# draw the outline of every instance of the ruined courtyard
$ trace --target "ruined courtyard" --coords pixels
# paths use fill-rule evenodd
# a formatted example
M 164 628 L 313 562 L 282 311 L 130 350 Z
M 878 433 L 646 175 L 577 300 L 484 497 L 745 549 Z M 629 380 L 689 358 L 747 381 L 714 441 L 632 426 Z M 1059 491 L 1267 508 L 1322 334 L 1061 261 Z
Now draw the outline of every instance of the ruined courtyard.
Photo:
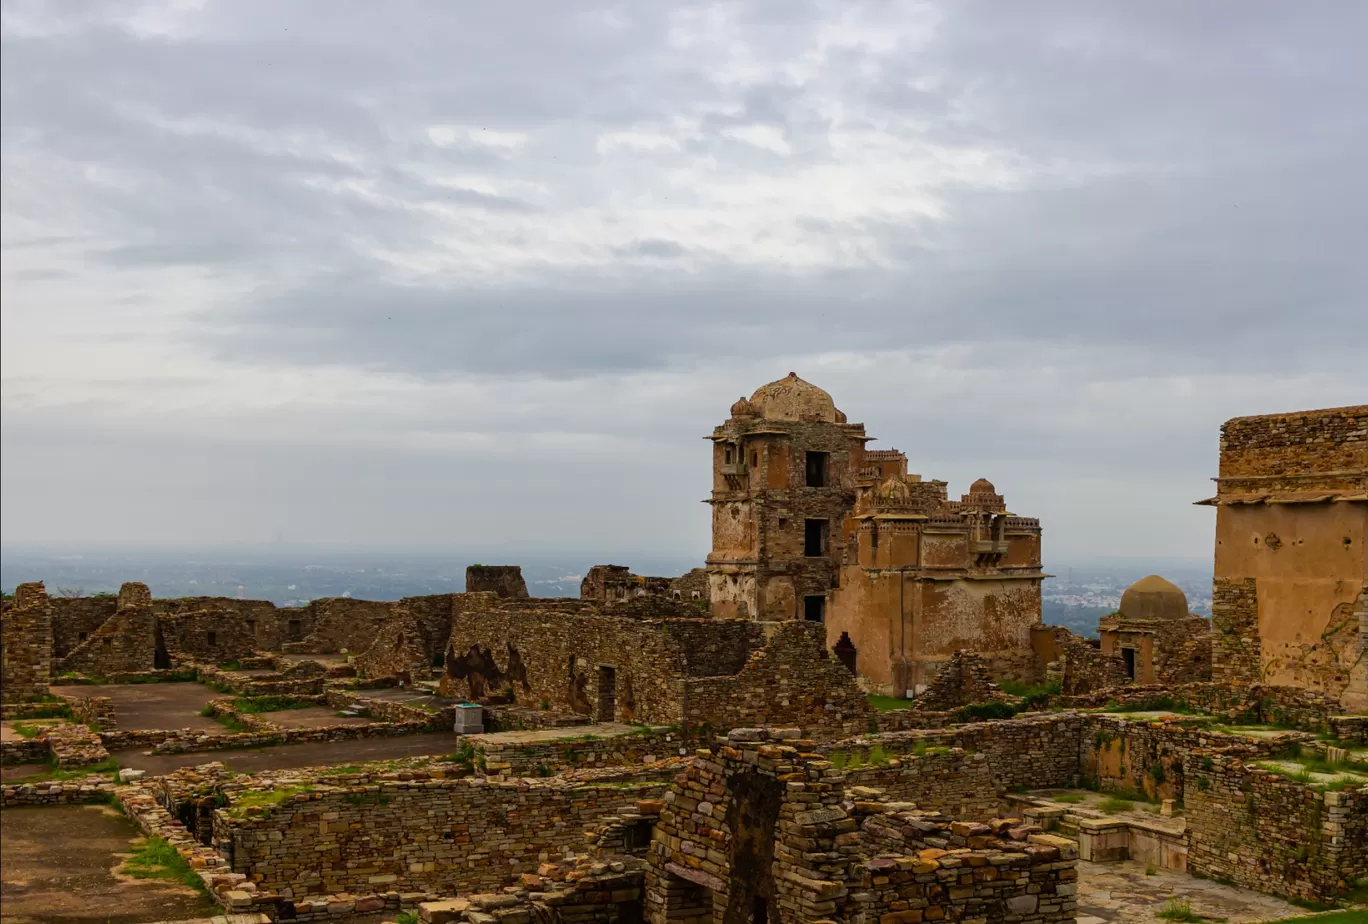
M 299 607 L 219 597 L 156 599 L 142 583 L 126 583 L 117 596 L 53 597 L 39 580 L 20 585 L 3 610 L 3 896 L 7 921 L 198 920 L 558 924 L 918 924 L 922 922 L 1143 922 L 1165 910 L 1238 923 L 1291 918 L 1312 909 L 1368 905 L 1368 406 L 1229 420 L 1222 430 L 1215 510 L 1213 619 L 1191 615 L 1183 592 L 1157 574 L 1135 583 L 1092 640 L 1041 622 L 1042 522 L 1013 513 L 987 478 L 953 501 L 945 483 L 910 473 L 903 452 L 873 449 L 827 393 L 791 374 L 736 402 L 711 436 L 713 547 L 702 567 L 678 577 L 641 576 L 618 564 L 591 569 L 577 598 L 531 598 L 517 566 L 470 566 L 464 592 L 379 601 L 330 598 Z M 61 830 L 99 831 L 64 853 Z

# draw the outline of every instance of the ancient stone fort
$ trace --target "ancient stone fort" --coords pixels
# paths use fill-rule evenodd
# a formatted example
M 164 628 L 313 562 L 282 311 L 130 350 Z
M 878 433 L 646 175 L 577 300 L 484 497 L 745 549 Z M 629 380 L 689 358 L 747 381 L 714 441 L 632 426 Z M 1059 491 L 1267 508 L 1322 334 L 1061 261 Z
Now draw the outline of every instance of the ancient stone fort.
M 713 546 L 702 567 L 680 577 L 642 576 L 619 564 L 591 568 L 577 598 L 531 598 L 517 566 L 470 567 L 464 592 L 382 601 L 325 598 L 301 607 L 218 597 L 158 599 L 136 582 L 112 596 L 51 597 L 40 580 L 21 584 L 3 606 L 3 828 L 7 839 L 88 805 L 112 806 L 160 855 L 177 887 L 235 922 L 303 921 L 504 924 L 886 924 L 1140 920 L 1161 905 L 1181 914 L 1258 921 L 1296 913 L 1290 901 L 1350 907 L 1368 898 L 1368 405 L 1235 419 L 1222 426 L 1214 496 L 1213 618 L 1192 615 L 1182 590 L 1158 575 L 1135 582 L 1090 640 L 1041 622 L 1042 527 L 981 478 L 953 500 L 946 482 L 911 473 L 903 452 L 876 449 L 826 392 L 792 374 L 739 399 L 711 436 Z M 111 854 L 123 890 L 137 870 Z M 6 873 L 6 903 L 26 900 Z

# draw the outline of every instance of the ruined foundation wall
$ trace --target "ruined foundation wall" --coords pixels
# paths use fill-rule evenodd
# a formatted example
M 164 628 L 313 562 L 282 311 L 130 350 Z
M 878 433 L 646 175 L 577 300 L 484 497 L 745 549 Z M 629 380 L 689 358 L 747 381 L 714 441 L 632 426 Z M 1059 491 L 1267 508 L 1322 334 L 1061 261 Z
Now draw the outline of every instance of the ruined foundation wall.
M 1227 879 L 1242 887 L 1286 897 L 1320 902 L 1342 893 L 1368 871 L 1368 787 L 1340 792 L 1317 792 L 1307 785 L 1249 766 L 1235 758 L 1194 754 L 1187 758 L 1184 793 L 1189 842 L 1187 864 L 1191 872 Z
M 519 705 L 544 705 L 552 711 L 599 716 L 601 685 L 611 681 L 613 687 L 611 720 L 672 724 L 683 721 L 679 697 L 669 686 L 670 679 L 685 674 L 684 654 L 658 623 L 577 612 L 545 612 L 521 606 L 466 610 L 453 618 L 444 685 L 450 694 L 478 699 L 511 686 Z
M 666 790 L 663 782 L 569 785 L 559 780 L 504 782 L 461 779 L 402 782 L 288 798 L 262 819 L 234 819 L 231 808 L 215 813 L 214 844 L 231 847 L 234 871 L 249 875 L 261 889 L 277 891 L 288 897 L 346 892 L 494 890 L 523 873 L 535 872 L 544 851 L 554 855 L 584 842 L 584 831 L 604 817 L 633 809 L 639 800 L 657 798 Z
M 690 677 L 675 682 L 674 687 L 679 691 L 690 731 L 706 733 L 767 724 L 802 727 L 809 735 L 825 737 L 856 733 L 867 728 L 871 708 L 849 671 L 825 649 L 825 628 L 819 622 L 789 621 L 766 626 L 767 645 L 751 654 L 747 664 L 736 675 L 713 677 Z

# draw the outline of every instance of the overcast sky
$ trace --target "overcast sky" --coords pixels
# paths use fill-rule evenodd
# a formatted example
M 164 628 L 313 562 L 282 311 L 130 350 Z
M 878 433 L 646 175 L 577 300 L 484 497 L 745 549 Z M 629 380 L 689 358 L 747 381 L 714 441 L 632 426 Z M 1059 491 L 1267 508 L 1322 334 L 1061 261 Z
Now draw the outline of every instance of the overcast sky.
M 1367 4 L 1328 2 L 748 2 L 319 2 L 29 3 L 3 2 L 3 460 L 3 541 L 211 542 L 276 539 L 468 549 L 520 540 L 534 548 L 705 554 L 708 545 L 709 433 L 737 397 L 791 370 L 831 391 L 839 408 L 958 497 L 977 476 L 993 480 L 1014 512 L 1043 519 L 1047 561 L 1082 555 L 1210 556 L 1214 514 L 1190 503 L 1213 492 L 1219 423 L 1231 416 L 1368 402 L 1368 233 Z

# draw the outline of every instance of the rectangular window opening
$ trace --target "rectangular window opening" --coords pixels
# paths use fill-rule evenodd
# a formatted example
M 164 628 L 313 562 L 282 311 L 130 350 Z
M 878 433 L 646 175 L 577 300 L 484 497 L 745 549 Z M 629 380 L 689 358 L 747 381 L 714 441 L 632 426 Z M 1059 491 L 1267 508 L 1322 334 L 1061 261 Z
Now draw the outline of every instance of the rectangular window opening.
M 806 487 L 828 487 L 828 452 L 808 451 L 806 455 L 805 471 L 806 475 Z
M 826 598 L 824 595 L 808 595 L 804 597 L 804 617 L 806 621 L 819 622 L 824 622 Z
M 217 643 L 216 631 L 207 631 L 206 636 L 206 642 L 209 647 L 216 647 Z
M 805 557 L 824 557 L 827 553 L 828 527 L 828 521 L 823 519 L 805 519 L 804 552 Z

